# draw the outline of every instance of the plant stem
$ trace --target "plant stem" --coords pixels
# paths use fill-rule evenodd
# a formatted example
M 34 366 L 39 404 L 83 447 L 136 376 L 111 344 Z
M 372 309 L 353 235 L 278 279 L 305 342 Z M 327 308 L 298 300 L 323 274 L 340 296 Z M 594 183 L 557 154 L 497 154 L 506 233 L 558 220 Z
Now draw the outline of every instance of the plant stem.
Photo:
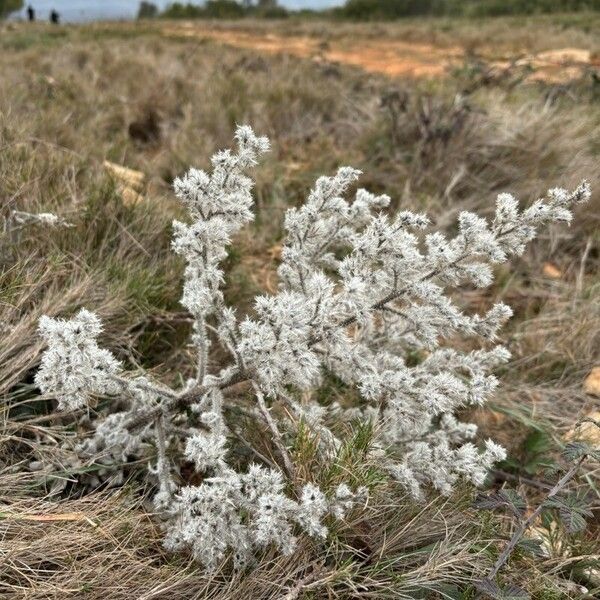
M 273 435 L 273 441 L 279 452 L 283 460 L 285 468 L 290 479 L 293 479 L 295 471 L 291 458 L 283 442 L 283 438 L 278 428 L 276 423 L 270 414 L 265 402 L 263 393 L 260 390 L 256 384 L 254 385 L 259 408 L 267 424 Z
M 509 542 L 500 555 L 486 578 L 492 580 L 507 561 L 516 546 L 525 532 L 537 518 L 543 509 L 546 501 L 553 497 L 561 491 L 573 477 L 586 458 L 585 454 L 577 460 L 565 474 L 548 493 L 544 501 L 540 503 L 533 513 L 519 525 Z
M 206 373 L 207 363 L 207 342 L 206 337 L 207 333 L 204 317 L 197 317 L 195 325 L 195 335 L 197 342 L 198 356 L 197 363 L 196 380 L 199 385 L 202 385 Z
M 161 491 L 170 495 L 172 491 L 171 488 L 171 478 L 167 456 L 166 439 L 164 424 L 164 415 L 160 415 L 156 420 L 155 425 L 156 445 L 158 453 L 157 466 L 157 474 Z

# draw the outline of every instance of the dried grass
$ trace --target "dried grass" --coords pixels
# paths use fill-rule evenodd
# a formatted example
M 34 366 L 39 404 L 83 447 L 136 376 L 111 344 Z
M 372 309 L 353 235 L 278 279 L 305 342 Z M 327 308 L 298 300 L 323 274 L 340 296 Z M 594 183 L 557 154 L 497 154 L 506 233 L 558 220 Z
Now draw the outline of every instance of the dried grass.
M 167 556 L 160 546 L 160 527 L 143 507 L 132 489 L 91 494 L 78 499 L 37 497 L 32 494 L 33 477 L 20 473 L 3 473 L 0 495 L 0 592 L 3 598 L 109 598 L 116 600 L 132 598 L 211 598 L 217 600 L 236 598 L 267 600 L 300 598 L 307 590 L 314 590 L 318 597 L 353 598 L 413 598 L 415 593 L 440 589 L 449 582 L 466 583 L 477 573 L 482 574 L 490 564 L 482 547 L 475 548 L 473 528 L 465 528 L 466 509 L 447 503 L 435 502 L 416 511 L 401 503 L 399 511 L 397 491 L 344 526 L 344 531 L 337 531 L 337 544 L 328 550 L 303 539 L 298 552 L 291 557 L 266 556 L 244 576 L 232 576 L 227 570 L 206 578 L 186 556 Z

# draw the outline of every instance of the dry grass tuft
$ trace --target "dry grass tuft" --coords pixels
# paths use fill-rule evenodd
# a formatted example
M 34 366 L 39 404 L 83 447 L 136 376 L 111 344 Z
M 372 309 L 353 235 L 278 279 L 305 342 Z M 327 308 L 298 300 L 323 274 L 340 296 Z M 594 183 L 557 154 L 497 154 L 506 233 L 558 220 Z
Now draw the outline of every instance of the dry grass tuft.
M 307 539 L 302 540 L 299 551 L 291 557 L 266 556 L 246 574 L 234 576 L 225 570 L 208 579 L 184 556 L 166 556 L 160 545 L 160 528 L 140 503 L 133 489 L 95 493 L 78 499 L 37 497 L 31 491 L 36 479 L 21 473 L 4 473 L 0 493 L 0 592 L 3 598 L 110 598 L 114 600 L 168 598 L 178 599 L 207 598 L 222 600 L 247 597 L 258 600 L 275 600 L 299 598 L 311 590 L 319 597 L 360 598 L 413 598 L 414 594 L 443 589 L 449 585 L 468 584 L 474 573 L 482 575 L 490 562 L 483 546 L 474 546 L 474 528 L 465 528 L 465 502 L 457 497 L 445 502 L 436 501 L 417 510 L 400 500 L 400 511 L 397 493 L 379 497 L 379 502 L 335 533 L 335 542 L 329 549 L 320 547 Z

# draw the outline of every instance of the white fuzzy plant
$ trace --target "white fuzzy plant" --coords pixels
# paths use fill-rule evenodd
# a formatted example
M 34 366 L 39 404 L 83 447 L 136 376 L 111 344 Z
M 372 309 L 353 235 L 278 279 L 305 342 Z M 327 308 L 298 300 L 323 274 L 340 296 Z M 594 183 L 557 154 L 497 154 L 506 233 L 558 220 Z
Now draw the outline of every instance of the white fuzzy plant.
M 341 484 L 327 496 L 315 483 L 300 483 L 286 445 L 294 425 L 302 420 L 320 439 L 320 451 L 333 456 L 340 444 L 332 423 L 357 418 L 372 422 L 376 437 L 373 457 L 418 500 L 429 486 L 447 495 L 461 477 L 481 485 L 490 466 L 505 456 L 504 449 L 489 439 L 481 449 L 473 443 L 477 426 L 457 420 L 458 410 L 483 404 L 499 383 L 489 371 L 509 358 L 508 350 L 493 343 L 499 329 L 512 313 L 505 304 L 495 304 L 485 315 L 468 315 L 451 300 L 447 292 L 465 283 L 484 288 L 493 282 L 492 266 L 522 252 L 541 224 L 572 219 L 570 208 L 591 196 L 586 182 L 571 193 L 557 188 L 522 211 L 511 194 L 499 194 L 492 223 L 469 212 L 460 213 L 456 236 L 449 238 L 440 233 L 425 233 L 430 221 L 425 215 L 402 211 L 389 216 L 382 211 L 391 200 L 360 189 L 351 203 L 343 197 L 361 173 L 349 167 L 340 168 L 334 177 L 319 177 L 304 206 L 287 210 L 277 294 L 256 297 L 254 314 L 241 320 L 224 302 L 222 263 L 233 235 L 253 219 L 252 181 L 245 173 L 269 147 L 269 142 L 246 126 L 236 129 L 237 151 L 220 151 L 212 157 L 212 174 L 194 168 L 175 182 L 175 192 L 189 211 L 190 223 L 174 222 L 173 249 L 186 260 L 182 303 L 194 318 L 195 376 L 181 389 L 171 389 L 144 376 L 128 375 L 110 352 L 96 345 L 102 326 L 96 315 L 83 309 L 70 321 L 43 317 L 39 328 L 48 345 L 35 380 L 43 392 L 57 397 L 60 410 L 85 408 L 92 396 L 126 397 L 129 408 L 98 419 L 93 437 L 85 442 L 88 451 L 103 451 L 116 457 L 146 456 L 158 484 L 154 504 L 167 518 L 166 546 L 171 549 L 189 548 L 207 569 L 215 569 L 231 550 L 237 567 L 248 563 L 258 549 L 273 545 L 285 554 L 293 552 L 298 531 L 323 539 L 327 533 L 325 518 L 342 518 L 367 492 Z M 232 426 L 227 419 L 227 406 L 248 401 L 231 393 L 247 382 L 254 399 L 244 412 L 270 430 L 278 465 L 251 464 L 241 473 L 227 454 Z M 309 394 L 318 388 L 327 372 L 360 391 L 360 407 L 322 406 Z M 178 470 L 184 459 L 193 462 L 203 481 L 198 485 L 182 485 Z M 210 370 L 209 350 L 216 341 L 229 353 L 231 364 Z M 457 335 L 481 340 L 480 349 L 466 352 L 448 347 Z M 421 361 L 406 360 L 418 353 Z

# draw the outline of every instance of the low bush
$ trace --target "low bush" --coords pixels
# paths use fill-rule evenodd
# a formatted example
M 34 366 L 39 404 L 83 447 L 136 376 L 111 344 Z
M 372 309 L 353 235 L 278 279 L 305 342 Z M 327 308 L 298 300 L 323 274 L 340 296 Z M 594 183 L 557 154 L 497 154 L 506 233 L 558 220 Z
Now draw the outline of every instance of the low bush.
M 491 466 L 506 456 L 504 449 L 489 438 L 480 445 L 475 424 L 459 420 L 466 408 L 484 405 L 499 383 L 491 371 L 510 357 L 507 349 L 495 343 L 498 330 L 511 315 L 510 307 L 498 302 L 482 314 L 466 314 L 451 296 L 464 285 L 483 289 L 493 283 L 493 266 L 521 254 L 542 224 L 571 221 L 572 207 L 589 199 L 589 186 L 583 182 L 574 192 L 554 189 L 522 211 L 512 194 L 499 194 L 492 223 L 467 211 L 460 213 L 455 237 L 427 232 L 428 216 L 403 210 L 390 217 L 383 212 L 391 198 L 359 189 L 351 203 L 345 199 L 361 172 L 342 166 L 333 177 L 319 177 L 304 206 L 287 210 L 277 294 L 257 296 L 253 312 L 241 319 L 225 302 L 222 289 L 229 246 L 242 227 L 253 220 L 252 180 L 245 174 L 269 148 L 269 141 L 244 126 L 236 131 L 237 150 L 215 153 L 212 174 L 194 168 L 175 182 L 175 192 L 188 211 L 191 222 L 174 221 L 173 250 L 186 261 L 182 302 L 194 322 L 191 340 L 196 359 L 194 377 L 173 388 L 156 381 L 150 372 L 127 373 L 113 354 L 97 345 L 102 326 L 98 316 L 84 309 L 68 320 L 42 317 L 39 328 L 47 344 L 35 382 L 45 394 L 57 398 L 61 410 L 88 409 L 97 398 L 112 398 L 98 410 L 93 435 L 83 440 L 77 451 L 83 455 L 103 455 L 103 465 L 113 473 L 132 460 L 146 462 L 155 480 L 154 506 L 166 522 L 166 547 L 175 550 L 189 548 L 206 569 L 214 570 L 231 554 L 236 568 L 249 564 L 259 550 L 271 547 L 286 555 L 294 552 L 300 531 L 323 542 L 334 524 L 364 504 L 376 479 L 395 479 L 417 503 L 431 491 L 448 496 L 461 481 L 479 487 Z M 344 424 L 353 422 L 365 430 L 364 456 L 377 472 L 335 468 L 344 450 Z M 314 453 L 329 470 L 298 468 L 291 450 L 310 433 Z M 332 377 L 348 390 L 347 402 L 319 402 L 318 389 Z M 248 441 L 252 430 L 269 434 L 268 454 L 261 451 L 264 441 Z

